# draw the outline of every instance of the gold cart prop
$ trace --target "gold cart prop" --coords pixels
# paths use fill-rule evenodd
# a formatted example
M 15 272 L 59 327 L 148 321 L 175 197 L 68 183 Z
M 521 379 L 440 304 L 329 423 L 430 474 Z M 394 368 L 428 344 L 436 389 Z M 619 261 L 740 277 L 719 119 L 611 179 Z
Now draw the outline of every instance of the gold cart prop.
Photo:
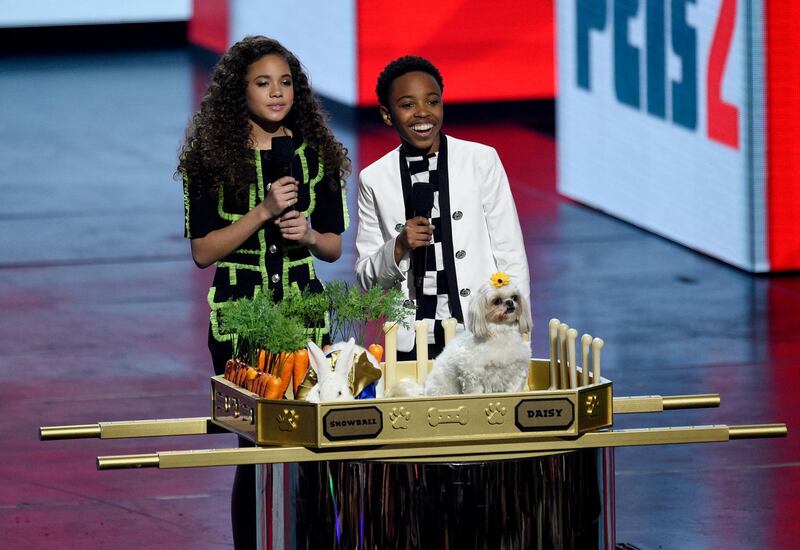
M 787 434 L 786 424 L 731 426 L 719 425 L 613 430 L 613 415 L 720 406 L 720 395 L 613 397 L 612 382 L 600 376 L 601 339 L 582 337 L 582 368 L 576 364 L 574 347 L 578 333 L 556 320 L 550 324 L 550 359 L 530 359 L 527 391 L 518 393 L 381 399 L 316 404 L 291 400 L 266 400 L 218 376 L 211 378 L 211 417 L 113 422 L 74 426 L 41 427 L 42 440 L 89 438 L 108 439 L 234 432 L 257 446 L 97 457 L 99 470 L 154 467 L 162 469 L 256 464 L 260 547 L 411 548 L 614 548 L 613 447 L 716 442 L 740 439 L 782 437 Z M 393 330 L 387 326 L 387 361 L 381 365 L 387 390 L 405 376 L 423 381 L 432 364 L 423 356 L 415 362 L 397 362 Z

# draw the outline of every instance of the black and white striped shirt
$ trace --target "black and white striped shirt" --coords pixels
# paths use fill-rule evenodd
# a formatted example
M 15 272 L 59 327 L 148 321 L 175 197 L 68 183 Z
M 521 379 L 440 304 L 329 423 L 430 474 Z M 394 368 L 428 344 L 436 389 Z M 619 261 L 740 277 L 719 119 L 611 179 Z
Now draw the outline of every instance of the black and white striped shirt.
M 412 186 L 419 182 L 428 182 L 433 186 L 434 198 L 431 214 L 431 222 L 434 226 L 433 241 L 428 248 L 426 256 L 426 271 L 421 295 L 416 296 L 417 302 L 416 320 L 427 320 L 429 325 L 428 343 L 444 345 L 444 334 L 441 321 L 452 316 L 448 296 L 448 286 L 444 268 L 439 202 L 439 184 L 437 172 L 438 155 L 434 153 L 426 156 L 406 157 Z

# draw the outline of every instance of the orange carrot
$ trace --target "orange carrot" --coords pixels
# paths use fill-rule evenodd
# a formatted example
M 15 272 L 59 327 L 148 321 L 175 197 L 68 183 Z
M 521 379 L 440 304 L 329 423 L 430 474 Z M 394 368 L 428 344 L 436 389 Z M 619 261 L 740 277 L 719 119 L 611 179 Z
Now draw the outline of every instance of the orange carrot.
M 309 363 L 308 350 L 304 348 L 295 352 L 294 354 L 293 375 L 293 389 L 296 395 L 298 389 L 304 378 L 309 367 Z
M 224 378 L 229 381 L 231 380 L 235 371 L 235 363 L 233 359 L 230 359 L 226 362 L 224 374 Z
M 257 370 L 261 372 L 263 372 L 265 368 L 266 358 L 267 355 L 265 350 L 261 349 L 260 348 L 258 355 Z
M 268 375 L 269 377 L 267 384 L 267 389 L 265 397 L 268 399 L 281 399 L 280 391 L 281 379 L 273 375 Z
M 280 357 L 280 353 L 271 354 L 273 353 L 267 353 L 265 372 L 277 377 L 276 367 L 277 368 Z
M 279 398 L 283 398 L 292 378 L 293 371 L 293 367 L 295 360 L 295 353 L 281 353 L 281 359 L 282 363 L 280 367 L 280 371 L 279 375 L 281 383 L 280 388 L 281 388 Z
M 368 351 L 376 358 L 379 363 L 382 359 L 383 353 L 383 348 L 380 344 L 374 343 L 368 347 Z
M 246 383 L 247 379 L 248 369 L 251 367 L 245 366 L 241 366 L 238 372 L 237 385 L 244 387 Z
M 251 367 L 247 367 L 246 372 L 246 376 L 245 385 L 247 390 L 252 391 L 253 385 L 255 378 L 259 371 Z
M 254 384 L 254 393 L 255 393 L 262 397 L 265 395 L 266 391 L 267 374 L 262 372 L 258 374 L 258 375 Z
M 269 381 L 273 379 L 274 378 L 276 378 L 270 374 L 265 372 L 264 375 L 264 384 L 261 388 L 261 397 L 265 397 L 266 399 L 268 392 L 269 394 Z

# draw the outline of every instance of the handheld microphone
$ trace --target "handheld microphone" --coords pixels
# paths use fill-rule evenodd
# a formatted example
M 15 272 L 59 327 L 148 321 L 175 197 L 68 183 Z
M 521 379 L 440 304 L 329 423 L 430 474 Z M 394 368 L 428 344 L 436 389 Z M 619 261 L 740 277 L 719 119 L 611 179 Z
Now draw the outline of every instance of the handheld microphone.
M 430 218 L 434 200 L 434 194 L 433 185 L 428 182 L 418 182 L 413 185 L 412 190 L 411 198 L 414 216 L 423 216 L 426 218 Z M 427 254 L 428 245 L 421 247 L 417 248 L 412 251 L 412 265 L 415 288 L 420 289 L 422 288 L 426 270 Z
M 294 147 L 292 138 L 287 136 L 272 137 L 272 159 L 278 167 L 279 177 L 292 176 L 292 161 L 294 154 Z
M 279 178 L 286 176 L 292 176 L 292 162 L 294 154 L 294 149 L 293 138 L 286 136 L 272 137 L 272 151 L 271 155 L 272 161 L 276 164 Z M 287 212 L 295 209 L 294 204 L 284 210 L 279 217 L 283 215 Z

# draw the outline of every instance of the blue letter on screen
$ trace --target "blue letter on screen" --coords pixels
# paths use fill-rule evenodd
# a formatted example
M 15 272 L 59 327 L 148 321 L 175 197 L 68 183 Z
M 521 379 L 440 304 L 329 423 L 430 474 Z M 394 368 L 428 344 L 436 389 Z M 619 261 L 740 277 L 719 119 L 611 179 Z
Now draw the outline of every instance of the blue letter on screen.
M 628 20 L 638 13 L 639 0 L 614 0 L 614 23 L 613 36 L 614 64 L 614 78 L 616 95 L 619 101 L 638 109 L 640 105 L 640 73 L 639 50 L 630 44 L 628 37 Z
M 665 20 L 664 13 L 665 7 L 664 0 L 646 0 L 646 55 L 647 61 L 646 65 L 647 93 L 647 109 L 649 113 L 663 119 L 666 113 L 665 108 L 665 95 L 666 91 L 665 74 Z
M 695 129 L 697 124 L 697 55 L 696 30 L 687 25 L 686 16 L 686 3 L 696 4 L 696 0 L 672 0 L 671 5 L 672 49 L 681 60 L 681 81 L 672 81 L 672 117 L 674 122 L 689 129 Z
M 590 30 L 602 31 L 606 24 L 606 0 L 576 0 L 576 10 L 577 70 L 577 86 L 590 90 Z

